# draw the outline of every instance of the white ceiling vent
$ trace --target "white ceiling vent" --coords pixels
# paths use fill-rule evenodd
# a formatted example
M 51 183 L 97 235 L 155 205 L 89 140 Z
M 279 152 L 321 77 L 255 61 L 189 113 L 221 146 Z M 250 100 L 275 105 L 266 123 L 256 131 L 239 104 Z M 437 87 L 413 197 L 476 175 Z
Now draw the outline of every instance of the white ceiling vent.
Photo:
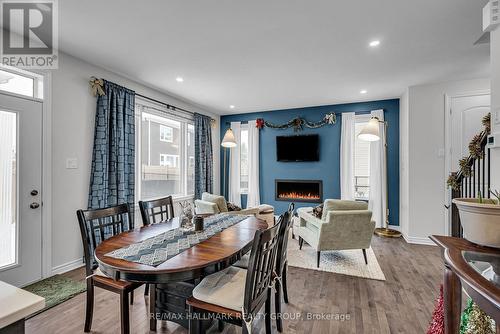
M 483 31 L 486 32 L 492 31 L 500 24 L 499 11 L 499 6 L 500 0 L 490 0 L 487 4 L 483 9 Z

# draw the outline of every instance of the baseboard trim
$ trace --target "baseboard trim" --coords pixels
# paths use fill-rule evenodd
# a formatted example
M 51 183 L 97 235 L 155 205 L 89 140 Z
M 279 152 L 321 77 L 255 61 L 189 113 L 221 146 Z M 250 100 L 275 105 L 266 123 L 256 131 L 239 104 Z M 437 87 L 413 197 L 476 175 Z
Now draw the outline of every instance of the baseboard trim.
M 78 258 L 78 259 L 56 266 L 52 268 L 52 275 L 62 274 L 69 271 L 79 268 L 85 265 L 82 260 L 82 258 Z
M 427 237 L 424 238 L 420 237 L 413 237 L 402 234 L 405 241 L 410 244 L 414 244 L 425 245 L 436 246 L 436 244 L 431 240 Z
M 388 225 L 388 228 L 391 229 L 401 232 L 401 226 L 397 225 L 399 226 L 393 225 Z

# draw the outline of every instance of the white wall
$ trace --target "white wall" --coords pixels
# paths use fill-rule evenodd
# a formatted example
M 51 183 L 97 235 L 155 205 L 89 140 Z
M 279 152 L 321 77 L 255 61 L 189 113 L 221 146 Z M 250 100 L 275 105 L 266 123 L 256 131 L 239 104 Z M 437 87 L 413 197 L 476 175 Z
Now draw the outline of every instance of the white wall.
M 445 169 L 445 157 L 440 152 L 444 153 L 445 143 L 445 94 L 454 95 L 490 89 L 490 83 L 489 79 L 470 80 L 409 87 L 408 92 L 408 127 L 401 127 L 401 136 L 408 139 L 407 147 L 402 143 L 403 149 L 407 150 L 408 156 L 408 168 L 407 173 L 402 173 L 401 178 L 406 176 L 407 180 L 401 180 L 402 194 L 408 193 L 408 198 L 406 202 L 408 206 L 407 226 L 403 230 L 405 238 L 410 242 L 425 243 L 430 243 L 428 236 L 435 234 L 445 234 L 445 184 L 447 176 Z M 403 200 L 402 208 L 406 205 Z M 403 116 L 403 122 L 407 121 Z
M 404 235 L 408 235 L 409 225 L 409 181 L 409 107 L 409 90 L 406 89 L 400 100 L 400 174 L 400 220 L 399 218 L 401 231 Z
M 66 270 L 80 263 L 83 255 L 81 238 L 75 213 L 77 209 L 86 208 L 89 184 L 94 128 L 94 120 L 96 105 L 96 98 L 91 95 L 88 83 L 90 76 L 100 77 L 117 83 L 146 96 L 180 107 L 196 112 L 207 114 L 217 120 L 217 127 L 213 129 L 214 151 L 215 162 L 214 171 L 218 171 L 219 143 L 219 129 L 220 117 L 201 109 L 144 86 L 126 78 L 97 67 L 70 56 L 60 53 L 59 64 L 59 69 L 52 72 L 52 240 L 52 264 L 53 272 L 58 272 Z M 78 158 L 78 169 L 65 169 L 66 158 Z M 218 172 L 214 176 L 215 193 L 219 193 Z
M 492 128 L 493 132 L 500 133 L 500 28 L 497 28 L 495 31 L 491 32 L 491 71 L 492 113 Z M 500 148 L 492 150 L 492 189 L 500 190 Z

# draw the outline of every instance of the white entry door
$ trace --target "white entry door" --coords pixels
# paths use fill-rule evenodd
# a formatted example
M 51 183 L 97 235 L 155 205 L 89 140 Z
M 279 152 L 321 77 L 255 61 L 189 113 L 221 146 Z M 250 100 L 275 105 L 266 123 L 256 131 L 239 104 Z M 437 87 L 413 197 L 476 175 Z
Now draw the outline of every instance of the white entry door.
M 451 97 L 451 122 L 450 126 L 451 134 L 451 156 L 451 171 L 457 171 L 459 167 L 458 160 L 469 155 L 468 145 L 474 136 L 484 130 L 482 123 L 482 118 L 490 112 L 490 94 L 481 94 L 475 95 L 455 97 Z
M 19 286 L 23 286 L 42 278 L 42 232 L 42 207 L 41 198 L 42 170 L 42 103 L 34 100 L 0 93 L 0 280 Z

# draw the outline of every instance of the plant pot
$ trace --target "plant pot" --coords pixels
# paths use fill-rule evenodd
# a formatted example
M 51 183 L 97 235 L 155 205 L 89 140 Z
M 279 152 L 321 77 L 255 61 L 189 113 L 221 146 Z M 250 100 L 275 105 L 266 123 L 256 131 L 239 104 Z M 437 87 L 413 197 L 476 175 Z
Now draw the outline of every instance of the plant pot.
M 486 203 L 479 203 L 479 200 L 474 198 L 457 198 L 452 200 L 455 205 L 456 203 L 460 215 L 460 219 L 464 234 L 464 238 L 474 243 L 484 246 L 500 248 L 500 207 L 495 200 L 485 199 Z

